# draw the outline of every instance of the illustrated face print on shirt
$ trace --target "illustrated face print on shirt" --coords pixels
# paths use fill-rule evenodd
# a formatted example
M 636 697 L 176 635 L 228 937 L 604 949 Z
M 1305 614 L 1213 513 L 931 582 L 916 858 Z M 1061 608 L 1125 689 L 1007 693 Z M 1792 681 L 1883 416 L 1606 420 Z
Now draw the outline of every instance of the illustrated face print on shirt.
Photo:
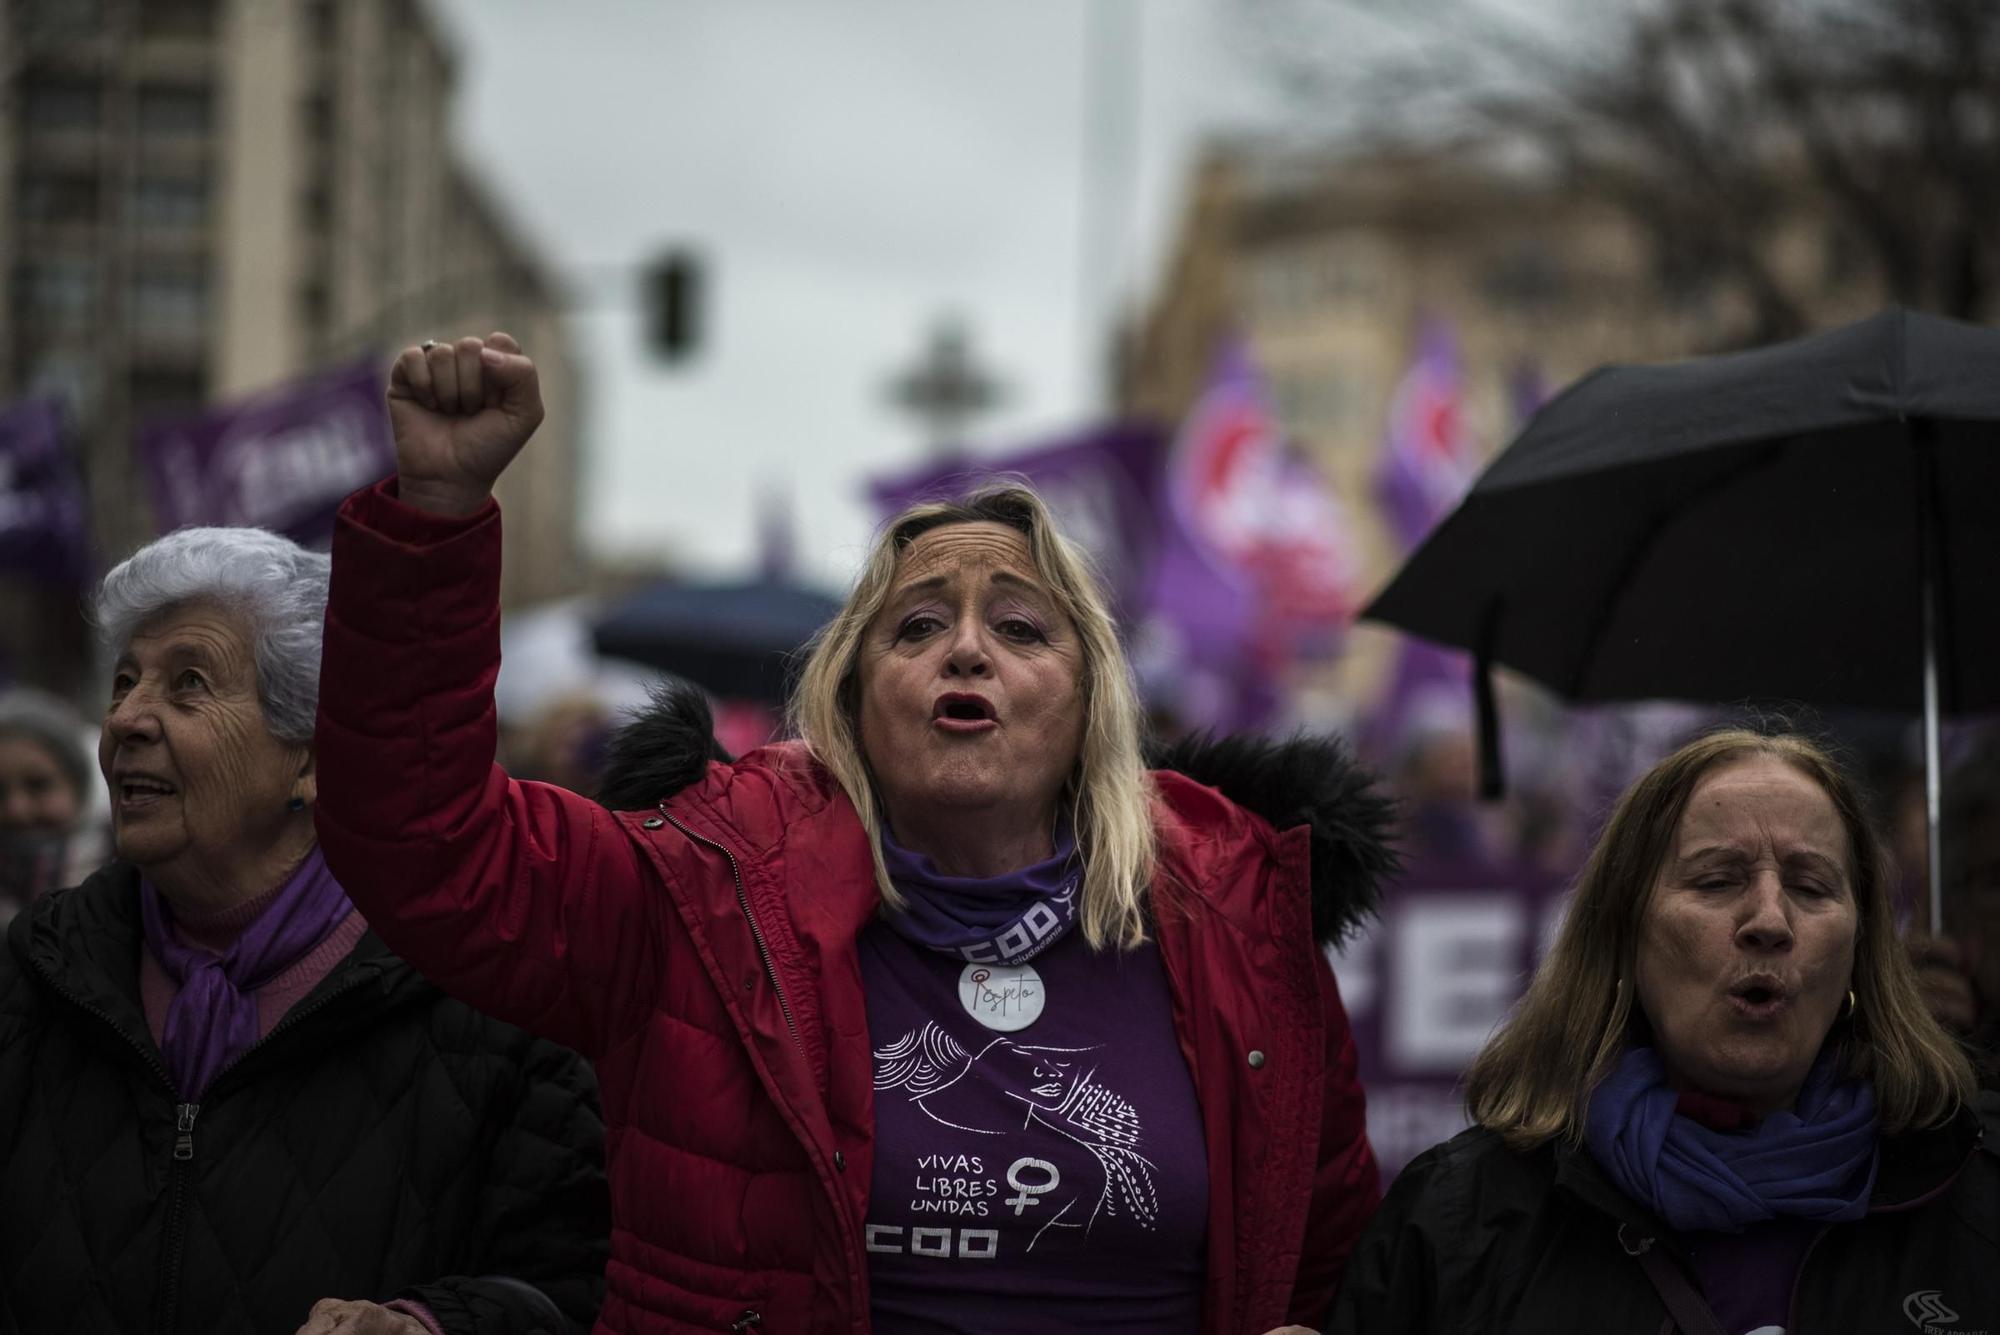
M 942 1129 L 1005 1141 L 1005 1184 L 1014 1193 L 999 1204 L 1019 1219 L 1036 1209 L 1041 1224 L 1025 1247 L 1030 1253 L 1050 1230 L 1077 1230 L 1086 1237 L 1099 1219 L 1114 1214 L 1151 1229 L 1159 1216 L 1154 1164 L 1140 1150 L 1142 1135 L 1139 1111 L 1096 1079 L 1094 1050 L 1036 1046 L 998 1035 L 974 1053 L 935 1024 L 929 1023 L 876 1053 L 878 1097 L 900 1091 Z M 997 1178 L 942 1191 L 941 1198 L 967 1203 L 955 1211 L 985 1217 L 993 1211 L 986 1198 L 1000 1190 Z M 1067 1158 L 1074 1164 L 1095 1160 L 1096 1171 L 1065 1180 L 1056 1159 Z M 1079 1147 L 1089 1160 L 1075 1158 Z
M 1150 1335 L 1198 1328 L 1206 1270 L 1207 1150 L 1193 1082 L 1176 1037 L 1166 974 L 1155 948 L 1097 954 L 1072 932 L 1019 968 L 961 962 L 956 953 L 925 948 L 883 923 L 864 932 L 861 949 L 874 1067 L 874 1151 L 864 1235 L 878 1329 L 895 1335 L 947 1327 L 974 1335 L 1013 1335 L 1022 1330 Z

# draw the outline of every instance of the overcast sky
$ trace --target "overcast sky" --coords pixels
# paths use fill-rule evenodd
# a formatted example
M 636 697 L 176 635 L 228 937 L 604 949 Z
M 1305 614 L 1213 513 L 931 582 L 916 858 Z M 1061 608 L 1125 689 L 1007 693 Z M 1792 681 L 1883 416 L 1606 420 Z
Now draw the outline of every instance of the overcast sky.
M 977 355 L 1009 386 L 1008 406 L 974 428 L 978 442 L 1020 442 L 1085 421 L 1098 405 L 1103 323 L 1114 301 L 1152 287 L 1203 131 L 1239 122 L 1253 107 L 1241 42 L 1225 31 L 1223 0 L 434 0 L 461 58 L 458 140 L 557 271 L 581 275 L 573 345 L 587 377 L 585 537 L 603 555 L 659 552 L 702 574 L 744 570 L 754 562 L 759 490 L 782 489 L 793 506 L 801 571 L 833 583 L 851 574 L 874 521 L 861 493 L 865 478 L 921 460 L 920 429 L 885 401 L 884 384 L 915 359 L 935 318 L 955 311 L 972 327 Z M 706 352 L 693 366 L 660 368 L 642 350 L 636 306 L 601 275 L 680 244 L 699 248 L 712 276 Z M 1093 4 L 1100 20 L 1131 32 L 1125 118 L 1132 140 L 1126 171 L 1099 177 L 1100 246 L 1116 242 L 1110 264 L 1083 284 L 1085 160 L 1088 136 L 1085 66 Z

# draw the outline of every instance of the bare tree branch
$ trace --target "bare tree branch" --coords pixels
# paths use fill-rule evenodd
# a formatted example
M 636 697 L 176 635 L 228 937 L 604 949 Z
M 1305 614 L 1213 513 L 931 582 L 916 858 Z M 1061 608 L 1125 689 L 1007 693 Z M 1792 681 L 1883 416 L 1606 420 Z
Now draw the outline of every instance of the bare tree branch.
M 1440 150 L 1465 144 L 1530 148 L 1569 189 L 1591 192 L 1622 207 L 1650 242 L 1658 281 L 1671 290 L 1734 292 L 1750 315 L 1735 337 L 1756 342 L 1801 331 L 1827 286 L 1864 280 L 1895 301 L 1969 319 L 1993 318 L 2000 289 L 2000 230 L 1990 225 L 2000 204 L 2000 5 L 1990 0 L 1648 0 L 1595 21 L 1579 14 L 1540 24 L 1473 0 L 1239 0 L 1240 12 L 1266 36 L 1264 61 L 1302 108 L 1351 144 Z M 1853 252 L 1856 274 L 1784 261 L 1784 248 L 1802 240 L 1835 252 Z

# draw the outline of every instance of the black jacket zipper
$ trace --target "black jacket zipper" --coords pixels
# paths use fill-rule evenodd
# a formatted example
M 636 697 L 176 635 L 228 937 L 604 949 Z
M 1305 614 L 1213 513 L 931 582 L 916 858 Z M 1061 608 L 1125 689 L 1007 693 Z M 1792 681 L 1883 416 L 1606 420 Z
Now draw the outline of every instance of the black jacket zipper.
M 175 1102 L 176 1134 L 170 1162 L 169 1204 L 154 1309 L 154 1329 L 161 1335 L 171 1335 L 176 1327 L 180 1273 L 184 1257 L 187 1181 L 194 1155 L 193 1130 L 202 1105 L 198 1103 Z M 40 961 L 32 961 L 34 969 L 60 997 L 99 1019 L 138 1053 L 145 1065 L 177 1101 L 181 1096 L 158 1053 L 130 1035 L 105 1011 L 83 999 L 57 979 Z M 234 1071 L 245 1059 L 284 1032 L 363 982 L 359 975 L 305 1008 L 286 1014 L 267 1036 L 217 1073 L 204 1095 L 212 1095 L 224 1076 Z

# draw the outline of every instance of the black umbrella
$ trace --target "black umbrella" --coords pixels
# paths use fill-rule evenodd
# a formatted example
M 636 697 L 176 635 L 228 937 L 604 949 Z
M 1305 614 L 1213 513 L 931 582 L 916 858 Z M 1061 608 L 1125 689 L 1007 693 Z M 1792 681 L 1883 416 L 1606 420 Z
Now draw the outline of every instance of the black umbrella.
M 704 585 L 660 583 L 645 588 L 613 607 L 593 628 L 593 642 L 600 653 L 639 662 L 684 678 L 720 696 L 781 705 L 788 694 L 796 653 L 840 608 L 839 600 L 816 590 L 784 582 L 763 580 L 743 583 Z
M 1598 369 L 1545 406 L 1479 478 L 1463 503 L 1425 542 L 1363 614 L 1473 653 L 1480 666 L 1482 739 L 1489 764 L 1498 757 L 1486 668 L 1501 662 L 1577 701 L 1794 699 L 1825 707 L 1924 710 L 1932 925 L 1939 910 L 1938 721 L 1941 712 L 1966 713 L 2000 706 L 2000 332 L 1894 309 L 1845 328 L 1747 352 L 1668 364 Z

